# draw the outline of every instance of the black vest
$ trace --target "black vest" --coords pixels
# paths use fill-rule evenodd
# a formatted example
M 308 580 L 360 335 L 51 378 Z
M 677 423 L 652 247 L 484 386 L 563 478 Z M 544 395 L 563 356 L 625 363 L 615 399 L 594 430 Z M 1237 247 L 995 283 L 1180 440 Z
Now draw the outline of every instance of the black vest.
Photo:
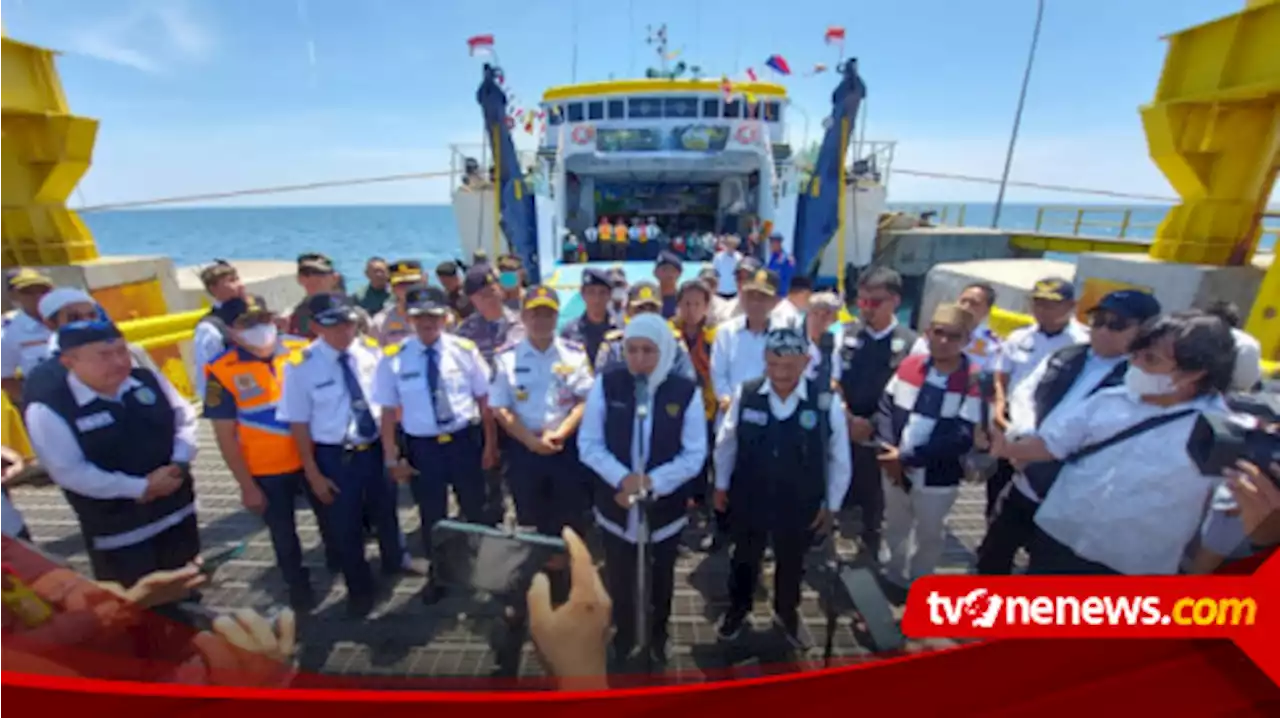
M 1036 426 L 1039 427 L 1052 410 L 1058 405 L 1079 377 L 1087 362 L 1089 354 L 1089 344 L 1063 347 L 1049 356 L 1044 374 L 1034 393 L 1034 401 L 1036 413 Z M 1043 499 L 1052 487 L 1063 465 L 1059 460 L 1033 463 L 1025 467 L 1023 472 L 1035 493 Z M 1090 389 L 1089 396 L 1101 389 L 1122 384 L 1128 361 L 1120 361 L 1098 385 Z
M 869 417 L 876 413 L 885 388 L 902 360 L 908 356 L 917 337 L 913 331 L 899 323 L 889 335 L 877 340 L 870 336 L 859 320 L 846 324 L 840 338 L 839 357 L 841 364 L 841 388 L 846 404 L 855 416 Z
M 751 530 L 800 529 L 809 526 L 826 499 L 826 467 L 827 451 L 826 422 L 821 421 L 822 411 L 818 405 L 819 389 L 816 382 L 807 379 L 807 396 L 788 419 L 780 421 L 772 414 L 768 394 L 759 393 L 766 379 L 760 378 L 743 383 L 737 427 L 737 453 L 729 494 L 735 526 L 740 520 Z M 755 421 L 744 420 L 744 415 L 758 417 Z
M 1044 375 L 1034 391 L 1034 401 L 1037 428 L 1069 391 L 1085 367 L 1089 354 L 1089 345 L 1081 344 L 1062 348 L 1050 355 Z M 1121 361 L 1113 369 L 1099 384 L 1091 389 L 1088 395 L 1091 395 L 1100 389 L 1120 385 L 1127 369 L 1127 361 Z
M 44 384 L 47 390 L 32 400 L 46 405 L 67 422 L 88 462 L 106 471 L 119 472 L 140 478 L 171 462 L 175 441 L 176 415 L 155 374 L 147 370 L 135 368 L 130 375 L 142 385 L 126 393 L 120 402 L 96 398 L 82 406 L 77 403 L 67 383 L 67 370 L 59 363 L 47 362 L 59 370 L 59 382 Z M 143 527 L 167 516 L 195 502 L 192 483 L 189 476 L 181 488 L 168 496 L 146 503 L 140 503 L 131 499 L 95 499 L 65 490 L 64 494 L 77 515 L 88 544 L 93 548 L 95 539 L 120 534 Z
M 669 462 L 678 455 L 682 446 L 683 425 L 685 412 L 697 389 L 696 383 L 683 377 L 670 374 L 654 393 L 646 471 Z M 598 380 L 603 382 L 603 393 L 606 406 L 604 434 L 607 448 L 624 467 L 632 467 L 632 443 L 636 420 L 635 379 L 624 366 L 605 372 Z M 687 482 L 670 495 L 659 497 L 650 505 L 648 516 L 651 531 L 658 531 L 685 516 L 687 499 L 695 488 L 692 482 Z M 595 506 L 604 518 L 625 529 L 628 511 L 615 503 L 616 489 L 597 476 Z

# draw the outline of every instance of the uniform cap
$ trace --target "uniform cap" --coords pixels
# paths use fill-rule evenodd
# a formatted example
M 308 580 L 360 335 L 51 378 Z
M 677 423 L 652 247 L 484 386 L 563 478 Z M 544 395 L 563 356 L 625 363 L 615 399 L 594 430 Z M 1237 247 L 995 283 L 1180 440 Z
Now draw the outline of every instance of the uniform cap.
M 589 268 L 583 271 L 581 283 L 583 287 L 592 286 L 600 286 L 611 289 L 613 285 L 609 274 L 604 270 L 597 268 Z
M 469 296 L 475 294 L 489 286 L 498 284 L 498 279 L 492 268 L 487 264 L 477 264 L 468 270 L 464 283 L 464 292 Z
M 641 281 L 631 285 L 629 290 L 628 307 L 634 307 L 647 304 L 661 307 L 662 301 L 659 288 L 654 282 L 648 281 Z
M 459 271 L 457 263 L 452 261 L 444 261 L 436 266 L 435 271 L 438 276 L 447 276 L 452 277 L 458 275 Z
M 424 286 L 411 289 L 406 295 L 405 303 L 406 313 L 409 317 L 424 315 L 432 315 L 439 316 L 445 314 L 448 309 L 448 298 L 443 289 L 432 286 Z
M 416 260 L 400 260 L 393 263 L 389 266 L 390 281 L 392 285 L 407 283 L 421 283 L 424 279 L 423 271 L 421 262 Z
M 501 271 L 520 271 L 523 267 L 523 262 L 519 257 L 513 254 L 504 254 L 497 259 L 497 268 Z
M 121 339 L 122 335 L 114 323 L 107 320 L 95 320 L 69 323 L 60 328 L 57 335 L 59 349 L 65 352 L 80 346 L 98 342 L 106 342 Z
M 682 271 L 683 265 L 679 256 L 670 251 L 662 251 L 659 256 L 656 263 L 656 267 L 669 266 L 673 267 L 679 271 Z
M 1061 278 L 1052 277 L 1039 280 L 1034 285 L 1030 298 L 1052 301 L 1072 301 L 1075 297 L 1074 285 L 1066 280 Z
M 10 270 L 6 275 L 6 283 L 11 290 L 19 290 L 36 286 L 43 286 L 52 288 L 54 284 L 50 278 L 34 269 L 27 267 Z
M 248 325 L 257 320 L 274 318 L 274 313 L 270 310 L 262 297 L 251 295 L 245 298 L 235 297 L 223 303 L 214 311 L 214 315 L 228 325 Z
M 776 272 L 768 269 L 757 269 L 749 280 L 743 286 L 744 291 L 755 291 L 775 297 L 777 296 L 780 283 L 780 278 Z
M 41 317 L 46 320 L 50 320 L 60 311 L 68 305 L 80 303 L 96 304 L 94 298 L 83 290 L 71 287 L 60 287 L 54 289 L 43 296 L 38 305 L 38 310 Z
M 553 289 L 544 285 L 539 285 L 526 291 L 524 298 L 523 305 L 524 309 L 532 309 L 540 307 L 547 307 L 559 312 L 560 306 L 557 292 Z
M 330 327 L 345 323 L 355 322 L 359 316 L 350 298 L 343 294 L 333 293 L 326 293 L 313 296 L 308 299 L 306 305 L 316 323 L 321 326 Z

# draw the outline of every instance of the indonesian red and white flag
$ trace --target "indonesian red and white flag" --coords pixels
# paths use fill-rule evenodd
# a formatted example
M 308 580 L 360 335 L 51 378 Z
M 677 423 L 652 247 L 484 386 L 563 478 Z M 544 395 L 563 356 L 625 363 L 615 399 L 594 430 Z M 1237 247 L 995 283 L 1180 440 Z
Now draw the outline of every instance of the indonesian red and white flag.
M 471 56 L 492 54 L 494 43 L 494 36 L 490 34 L 471 36 L 467 41 L 469 52 Z
M 845 28 L 840 26 L 830 26 L 826 31 L 824 38 L 825 44 L 842 44 L 845 39 Z
M 747 67 L 745 74 L 749 81 L 754 82 L 758 80 L 757 76 L 753 68 Z

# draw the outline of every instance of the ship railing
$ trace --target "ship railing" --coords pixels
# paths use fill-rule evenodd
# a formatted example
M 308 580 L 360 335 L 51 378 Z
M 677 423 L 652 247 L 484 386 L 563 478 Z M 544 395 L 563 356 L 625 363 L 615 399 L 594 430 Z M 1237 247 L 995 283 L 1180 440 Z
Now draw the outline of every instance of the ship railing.
M 465 174 L 466 159 L 472 159 L 478 162 L 481 179 L 487 182 L 492 164 L 488 143 L 450 143 L 450 196 L 458 189 Z M 520 168 L 529 184 L 536 189 L 547 185 L 543 176 L 543 163 L 537 150 L 516 150 Z
M 1007 206 L 999 228 L 1008 231 L 1031 231 L 1043 234 L 1096 237 L 1149 239 L 1160 223 L 1150 218 L 1165 213 L 1165 208 L 1148 206 L 1093 206 L 1043 205 L 1035 208 L 1033 221 L 1019 221 Z M 891 209 L 917 215 L 932 213 L 932 221 L 938 225 L 960 227 L 990 227 L 990 205 L 946 204 L 893 203 Z M 1270 237 L 1273 243 L 1280 242 L 1280 218 L 1280 212 L 1263 212 L 1261 232 L 1263 239 Z M 1026 218 L 1026 213 L 1017 213 Z

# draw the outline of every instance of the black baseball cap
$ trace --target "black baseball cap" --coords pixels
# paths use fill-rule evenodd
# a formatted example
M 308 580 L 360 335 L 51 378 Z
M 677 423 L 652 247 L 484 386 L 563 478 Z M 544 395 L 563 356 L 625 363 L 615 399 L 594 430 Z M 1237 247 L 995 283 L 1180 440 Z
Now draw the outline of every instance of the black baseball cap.
M 664 250 L 660 254 L 656 262 L 656 269 L 665 266 L 675 267 L 678 271 L 682 271 L 683 265 L 679 256 L 672 252 Z
M 445 314 L 449 307 L 447 294 L 440 288 L 431 286 L 413 287 L 408 291 L 405 299 L 406 313 L 409 317 L 424 315 L 431 315 L 440 316 Z
M 255 323 L 255 320 L 269 320 L 275 317 L 275 313 L 269 309 L 264 299 L 259 296 L 251 295 L 245 298 L 235 297 L 224 302 L 214 311 L 214 315 L 230 326 L 248 326 Z
M 1038 280 L 1034 286 L 1031 295 L 1031 299 L 1041 299 L 1051 301 L 1073 301 L 1075 297 L 1074 285 L 1065 279 L 1054 277 Z
M 450 261 L 444 261 L 436 266 L 435 271 L 438 276 L 446 276 L 450 277 L 457 276 L 459 272 L 459 268 L 456 262 Z
M 330 274 L 335 271 L 332 261 L 329 257 L 321 253 L 303 253 L 298 256 L 297 261 L 297 271 L 301 274 Z
M 489 286 L 498 284 L 498 279 L 493 269 L 487 264 L 479 264 L 470 268 L 467 272 L 464 282 L 464 293 L 469 296 L 477 293 Z
M 1154 296 L 1146 292 L 1135 290 L 1119 290 L 1110 293 L 1103 297 L 1091 311 L 1108 311 L 1121 316 L 1143 322 L 1161 313 L 1161 306 Z
M 306 305 L 316 324 L 325 327 L 330 327 L 345 323 L 355 322 L 359 316 L 353 303 L 347 295 L 336 293 L 321 293 L 309 298 Z
M 797 275 L 792 277 L 788 289 L 789 291 L 802 290 L 812 290 L 814 285 L 812 278 L 807 274 L 805 275 Z

